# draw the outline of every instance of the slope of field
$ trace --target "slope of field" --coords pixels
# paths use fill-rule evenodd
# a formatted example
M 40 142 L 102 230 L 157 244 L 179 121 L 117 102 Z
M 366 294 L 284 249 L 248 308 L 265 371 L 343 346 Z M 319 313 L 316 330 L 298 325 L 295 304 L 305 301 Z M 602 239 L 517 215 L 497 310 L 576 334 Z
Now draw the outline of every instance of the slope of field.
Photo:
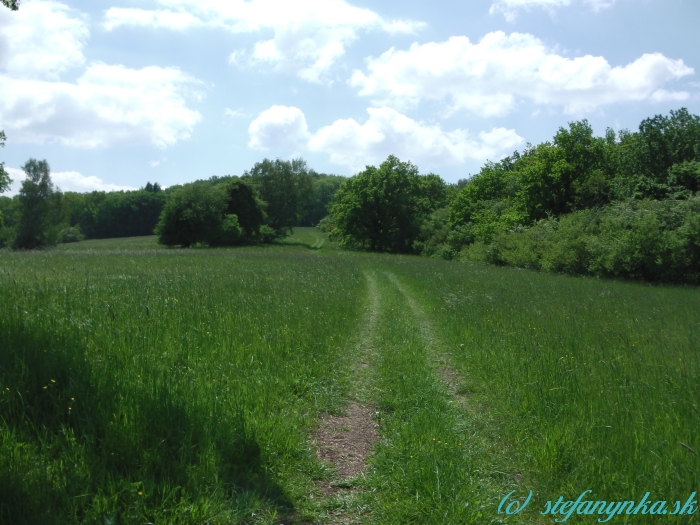
M 572 499 L 591 488 L 591 499 L 614 501 L 638 500 L 649 490 L 652 500 L 685 501 L 698 487 L 700 441 L 700 292 L 693 288 L 659 287 L 557 276 L 427 259 L 341 251 L 316 229 L 302 228 L 277 245 L 228 249 L 163 250 L 152 237 L 76 243 L 48 252 L 0 254 L 0 523 L 501 523 L 553 523 L 553 517 L 539 515 L 547 500 Z M 327 415 L 373 419 L 358 426 L 377 426 L 378 440 L 352 479 L 338 479 L 342 465 L 320 461 L 313 436 Z M 533 501 L 522 515 L 498 515 L 499 500 L 514 489 L 519 497 L 533 490 Z M 663 523 L 697 523 L 697 515 L 668 518 Z M 573 515 L 568 523 L 591 523 L 598 517 Z M 644 518 L 615 516 L 613 522 Z

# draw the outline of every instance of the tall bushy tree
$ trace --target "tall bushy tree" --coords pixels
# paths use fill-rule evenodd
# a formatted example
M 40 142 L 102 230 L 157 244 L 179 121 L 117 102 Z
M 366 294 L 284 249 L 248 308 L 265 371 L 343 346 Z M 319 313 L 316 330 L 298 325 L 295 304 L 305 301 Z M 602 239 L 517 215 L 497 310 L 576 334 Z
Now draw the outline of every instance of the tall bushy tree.
M 418 236 L 421 220 L 432 211 L 430 198 L 426 198 L 426 189 L 435 191 L 436 181 L 433 176 L 427 178 L 419 176 L 417 167 L 409 162 L 402 162 L 392 154 L 379 167 L 369 166 L 361 173 L 343 182 L 333 198 L 330 210 L 334 227 L 331 233 L 332 238 L 338 239 L 341 245 L 349 247 L 357 247 L 377 251 L 408 253 L 413 251 L 413 245 Z M 438 198 L 437 202 L 443 202 L 445 198 Z
M 22 167 L 26 175 L 19 193 L 20 217 L 16 235 L 13 244 L 15 249 L 32 249 L 55 243 L 55 240 L 51 234 L 51 226 L 49 222 L 51 199 L 54 194 L 54 188 L 50 178 L 50 168 L 47 161 L 30 158 Z
M 224 192 L 220 188 L 211 186 L 205 183 L 194 183 L 183 187 L 173 193 L 164 208 L 155 230 L 161 244 L 172 246 L 179 245 L 185 248 L 197 243 L 215 244 L 221 233 L 222 221 L 226 204 Z
M 648 198 L 657 199 L 687 197 L 689 188 L 684 186 L 684 180 L 694 186 L 694 177 L 689 180 L 683 178 L 679 179 L 672 172 L 674 166 L 686 163 L 700 162 L 700 116 L 690 114 L 685 107 L 675 111 L 671 111 L 669 116 L 659 115 L 643 120 L 640 124 L 638 132 L 622 132 L 619 151 L 620 163 L 620 173 L 625 182 L 626 191 L 624 195 L 639 199 Z
M 285 235 L 294 225 L 298 225 L 304 215 L 306 206 L 312 197 L 312 177 L 305 161 L 301 159 L 296 159 L 289 161 L 263 159 L 263 161 L 255 164 L 252 169 L 244 173 L 244 179 L 250 179 L 266 204 L 267 222 L 279 235 Z
M 265 218 L 262 203 L 251 186 L 237 178 L 232 178 L 220 183 L 198 182 L 184 186 L 174 191 L 165 205 L 155 232 L 159 237 L 159 243 L 171 246 L 178 245 L 187 247 L 197 243 L 203 243 L 213 246 L 226 246 L 255 243 L 261 239 L 261 227 Z
M 254 188 L 239 178 L 234 178 L 229 181 L 224 183 L 223 186 L 226 198 L 226 209 L 225 213 L 228 215 L 234 215 L 238 218 L 238 222 L 243 231 L 243 236 L 241 240 L 248 243 L 256 242 L 260 235 L 260 230 L 265 221 L 266 217 L 264 210 L 264 204 L 259 198 Z

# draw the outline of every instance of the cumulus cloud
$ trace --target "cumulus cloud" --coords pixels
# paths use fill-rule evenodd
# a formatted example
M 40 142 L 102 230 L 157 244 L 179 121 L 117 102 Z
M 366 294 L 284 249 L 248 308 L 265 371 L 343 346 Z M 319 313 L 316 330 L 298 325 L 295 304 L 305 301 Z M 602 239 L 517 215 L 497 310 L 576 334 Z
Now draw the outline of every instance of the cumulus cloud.
M 407 20 L 386 20 L 371 10 L 354 6 L 343 0 L 300 0 L 293 2 L 286 0 L 233 0 L 226 2 L 215 0 L 158 0 L 161 9 L 149 10 L 134 8 L 111 8 L 106 12 L 103 27 L 109 31 L 122 26 L 140 26 L 178 30 L 196 27 L 209 27 L 225 29 L 234 33 L 252 33 L 271 28 L 274 32 L 273 39 L 257 41 L 249 55 L 239 50 L 232 53 L 229 62 L 237 64 L 247 63 L 268 64 L 276 68 L 294 70 L 300 78 L 313 82 L 320 82 L 329 69 L 345 52 L 346 47 L 356 39 L 361 31 L 380 30 L 393 34 L 400 33 L 413 33 L 424 27 L 424 23 Z
M 523 143 L 523 139 L 513 129 L 495 128 L 487 132 L 480 132 L 475 138 L 466 130 L 458 129 L 450 131 L 443 130 L 440 125 L 420 123 L 388 107 L 366 109 L 370 117 L 362 125 L 353 119 L 338 120 L 329 125 L 318 130 L 309 141 L 309 150 L 328 153 L 332 162 L 358 171 L 366 165 L 379 163 L 390 154 L 394 154 L 403 159 L 409 159 L 415 163 L 433 166 L 448 164 L 460 164 L 469 159 L 480 160 L 499 158 Z
M 3 65 L 0 74 L 4 94 L 0 98 L 0 119 L 4 128 L 15 140 L 34 143 L 55 142 L 70 146 L 90 148 L 136 143 L 150 143 L 160 147 L 166 147 L 189 137 L 194 127 L 201 119 L 201 114 L 187 107 L 187 98 L 197 98 L 196 88 L 202 83 L 176 68 L 148 67 L 137 69 L 94 62 L 86 66 L 82 48 L 89 35 L 84 18 L 61 3 L 51 0 L 28 0 L 19 11 L 0 10 L 0 16 L 5 42 L 0 53 Z M 79 66 L 82 72 L 75 82 L 60 81 L 60 74 Z
M 492 4 L 489 11 L 491 14 L 502 13 L 508 22 L 514 21 L 520 11 L 527 10 L 534 8 L 541 8 L 552 13 L 555 9 L 568 6 L 572 4 L 572 0 L 495 0 Z M 612 6 L 616 0 L 582 0 L 582 3 L 591 7 L 595 12 Z
M 251 148 L 265 151 L 274 148 L 295 148 L 307 141 L 309 137 L 308 127 L 304 114 L 299 108 L 275 105 L 260 114 L 257 118 L 250 123 L 248 131 L 250 138 L 248 145 Z
M 139 189 L 131 186 L 108 183 L 96 176 L 87 176 L 75 171 L 65 171 L 63 172 L 51 172 L 51 179 L 54 185 L 64 191 L 69 191 L 82 193 L 96 191 L 126 191 Z M 22 183 L 26 178 L 23 170 L 16 168 L 6 168 L 13 181 L 10 191 L 3 195 L 12 196 L 18 194 Z
M 624 66 L 611 66 L 604 57 L 587 56 L 567 58 L 546 47 L 542 41 L 529 34 L 513 33 L 508 35 L 498 30 L 488 34 L 475 44 L 463 36 L 450 38 L 447 42 L 414 43 L 408 50 L 390 49 L 379 57 L 368 59 L 367 72 L 355 71 L 349 82 L 362 95 L 372 97 L 375 105 L 389 104 L 399 107 L 411 107 L 426 99 L 445 102 L 450 112 L 464 110 L 483 116 L 503 116 L 513 111 L 520 100 L 528 100 L 537 104 L 563 107 L 566 113 L 584 113 L 609 104 L 632 101 L 685 100 L 688 92 L 664 89 L 667 83 L 695 72 L 680 59 L 672 60 L 659 53 L 646 54 Z
M 15 12 L 5 9 L 0 10 L 0 71 L 12 77 L 57 79 L 59 74 L 71 68 L 83 66 L 85 62 L 82 48 L 89 35 L 88 23 L 83 16 L 61 3 L 52 0 L 38 1 L 30 0 L 22 3 L 21 9 Z
M 162 148 L 189 137 L 195 124 L 201 120 L 201 114 L 187 107 L 183 88 L 197 81 L 175 68 L 146 67 L 138 70 L 95 63 L 87 67 L 83 75 L 75 83 L 9 78 L 4 78 L 4 93 L 0 100 L 0 118 L 6 131 L 11 132 L 14 140 L 37 143 L 56 142 L 70 146 L 89 148 L 138 143 L 150 143 Z
M 438 125 L 418 122 L 388 107 L 366 109 L 369 117 L 362 125 L 353 119 L 340 119 L 314 133 L 309 133 L 304 113 L 296 107 L 272 106 L 252 122 L 249 128 L 250 139 L 249 146 L 258 149 L 289 148 L 304 147 L 310 151 L 328 154 L 331 162 L 357 172 L 367 164 L 378 164 L 390 154 L 395 154 L 403 159 L 408 159 L 419 165 L 436 166 L 448 164 L 459 164 L 471 159 L 481 161 L 500 158 L 523 143 L 523 139 L 513 129 L 497 128 L 473 136 L 466 130 L 460 129 L 445 131 Z

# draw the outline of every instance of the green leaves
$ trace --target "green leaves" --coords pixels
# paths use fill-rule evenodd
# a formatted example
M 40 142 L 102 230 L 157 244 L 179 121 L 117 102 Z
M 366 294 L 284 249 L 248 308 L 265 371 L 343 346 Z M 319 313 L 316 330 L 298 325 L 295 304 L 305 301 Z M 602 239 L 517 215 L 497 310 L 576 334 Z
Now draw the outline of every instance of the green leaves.
M 52 204 L 61 204 L 52 202 L 54 194 L 54 188 L 50 178 L 50 168 L 47 161 L 30 158 L 22 167 L 26 175 L 19 193 L 20 217 L 16 236 L 12 246 L 17 249 L 32 249 L 54 244 L 56 239 L 49 220 Z
M 302 220 L 307 203 L 312 199 L 312 179 L 305 161 L 298 159 L 288 161 L 264 159 L 262 162 L 256 163 L 250 171 L 244 174 L 244 178 L 249 178 L 267 205 L 267 222 L 270 227 L 277 231 L 279 235 L 283 235 Z
M 260 229 L 264 218 L 263 206 L 252 187 L 238 178 L 227 182 L 212 185 L 208 182 L 198 182 L 182 187 L 175 191 L 165 205 L 155 232 L 159 237 L 159 243 L 170 246 L 179 245 L 187 247 L 200 243 L 216 246 L 227 246 L 257 242 L 261 235 Z
M 334 196 L 330 209 L 331 219 L 335 226 L 331 234 L 342 246 L 389 252 L 409 253 L 414 250 L 414 243 L 418 236 L 422 220 L 446 201 L 446 185 L 437 175 L 419 176 L 417 167 L 409 162 L 402 162 L 392 154 L 377 168 L 370 166 L 354 177 L 345 181 Z

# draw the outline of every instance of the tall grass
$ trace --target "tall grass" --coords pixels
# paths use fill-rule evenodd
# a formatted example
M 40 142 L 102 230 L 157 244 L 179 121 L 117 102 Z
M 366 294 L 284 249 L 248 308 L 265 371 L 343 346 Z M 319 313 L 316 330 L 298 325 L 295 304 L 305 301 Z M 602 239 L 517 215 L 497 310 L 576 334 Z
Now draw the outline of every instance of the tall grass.
M 324 258 L 311 251 L 285 250 L 280 247 L 242 250 L 149 250 L 125 240 L 94 242 L 91 250 L 0 254 L 0 523 L 212 523 L 271 522 L 293 511 L 313 513 L 306 500 L 314 478 L 323 475 L 308 444 L 308 429 L 320 411 L 334 409 L 344 395 L 342 377 L 345 345 L 356 324 L 360 293 L 358 273 L 343 259 Z
M 341 410 L 349 394 L 355 344 L 366 316 L 366 272 L 377 276 L 379 304 L 366 392 L 379 414 L 381 438 L 370 461 L 361 499 L 375 523 L 543 523 L 542 504 L 561 495 L 570 500 L 591 488 L 591 499 L 637 500 L 650 490 L 653 499 L 684 500 L 698 488 L 700 441 L 700 294 L 697 288 L 673 288 L 539 274 L 533 272 L 419 258 L 340 252 L 316 230 L 300 229 L 284 243 L 256 248 L 169 250 L 158 247 L 153 238 L 86 241 L 43 253 L 0 253 L 0 523 L 283 523 L 324 522 L 323 498 L 312 498 L 316 480 L 329 474 L 316 459 L 309 438 L 321 412 Z M 524 515 L 507 519 L 496 514 L 497 500 L 515 487 L 522 494 L 533 488 L 535 498 Z M 439 378 L 442 352 L 463 379 L 461 404 Z M 421 308 L 420 314 L 408 306 L 406 291 Z M 698 514 L 675 522 L 696 523 Z
M 518 457 L 528 484 L 523 489 L 535 488 L 541 502 L 563 495 L 573 499 L 586 489 L 594 490 L 591 499 L 616 500 L 638 500 L 649 490 L 653 498 L 684 502 L 700 481 L 700 458 L 691 449 L 700 453 L 700 296 L 697 288 L 676 288 L 554 276 L 519 270 L 450 263 L 428 263 L 415 258 L 406 258 L 394 265 L 432 313 L 472 396 L 485 402 L 501 423 L 504 445 Z
M 474 444 L 468 437 L 468 430 L 434 366 L 436 358 L 427 351 L 425 334 L 421 333 L 420 323 L 407 306 L 406 299 L 384 274 L 378 276 L 382 298 L 378 325 L 385 327 L 374 341 L 376 355 L 372 364 L 375 371 L 375 400 L 383 437 L 376 449 L 367 483 L 369 495 L 367 503 L 372 512 L 375 523 L 412 523 L 431 524 L 484 522 L 479 502 L 482 479 L 474 464 Z

